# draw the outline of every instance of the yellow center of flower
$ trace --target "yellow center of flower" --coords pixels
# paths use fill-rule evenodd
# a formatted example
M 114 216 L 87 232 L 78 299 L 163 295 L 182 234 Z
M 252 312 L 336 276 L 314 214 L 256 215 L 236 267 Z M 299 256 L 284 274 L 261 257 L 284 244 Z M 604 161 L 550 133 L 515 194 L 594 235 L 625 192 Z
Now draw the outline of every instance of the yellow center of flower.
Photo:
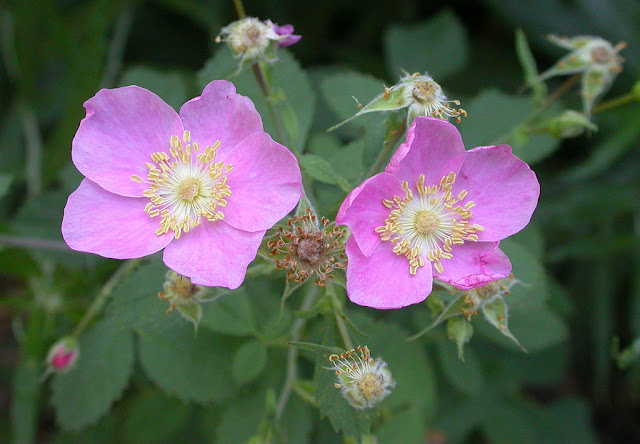
M 428 259 L 439 273 L 443 272 L 442 259 L 452 259 L 452 245 L 463 244 L 466 240 L 475 242 L 479 239 L 475 233 L 484 229 L 481 225 L 468 223 L 472 216 L 472 209 L 475 205 L 472 200 L 463 205 L 457 204 L 468 195 L 466 190 L 460 191 L 456 197 L 450 194 L 456 178 L 453 172 L 442 178 L 439 185 L 424 186 L 425 176 L 421 174 L 416 184 L 417 197 L 410 188 L 407 181 L 402 182 L 402 188 L 405 193 L 404 198 L 395 196 L 382 202 L 391 211 L 383 226 L 378 227 L 375 231 L 380 235 L 381 240 L 394 243 L 393 253 L 405 256 L 409 262 L 410 274 L 415 275 L 419 267 L 424 266 L 424 258 Z
M 232 166 L 223 162 L 215 162 L 216 152 L 221 142 L 205 148 L 201 154 L 197 142 L 191 143 L 189 131 L 185 131 L 181 142 L 175 135 L 171 137 L 169 154 L 165 152 L 156 152 L 151 154 L 152 162 L 147 162 L 148 175 L 145 181 L 135 174 L 131 179 L 137 182 L 150 184 L 143 195 L 151 200 L 145 207 L 145 212 L 151 217 L 160 216 L 159 227 L 155 233 L 159 236 L 172 230 L 176 239 L 202 223 L 202 217 L 213 222 L 225 218 L 220 208 L 227 205 L 226 198 L 232 195 L 227 180 L 227 174 L 232 170 Z

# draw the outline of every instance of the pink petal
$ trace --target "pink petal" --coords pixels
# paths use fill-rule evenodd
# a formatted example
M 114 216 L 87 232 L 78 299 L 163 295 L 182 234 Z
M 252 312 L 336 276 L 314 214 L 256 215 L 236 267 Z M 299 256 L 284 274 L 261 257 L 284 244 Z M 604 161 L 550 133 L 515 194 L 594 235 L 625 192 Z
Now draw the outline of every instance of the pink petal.
M 498 247 L 498 242 L 466 242 L 465 244 L 454 246 L 452 259 L 444 259 L 442 263 L 444 270 L 442 274 L 438 274 L 434 268 L 434 278 L 443 282 L 448 283 L 459 289 L 466 290 L 484 285 L 490 282 L 507 277 L 512 269 L 509 259 Z
M 405 144 L 401 145 L 391 159 L 386 171 L 396 175 L 402 180 L 407 180 L 410 186 L 414 187 L 420 174 L 425 174 L 425 185 L 439 184 L 442 178 L 451 172 L 457 173 L 462 165 L 465 158 L 465 151 L 463 142 L 459 132 L 454 125 L 440 119 L 428 117 L 418 117 L 414 121 L 408 132 Z
M 232 165 L 233 169 L 228 175 L 228 183 L 232 194 L 227 200 L 229 205 L 222 209 L 227 223 L 236 228 L 247 231 L 260 231 L 269 229 L 293 209 L 302 195 L 302 178 L 296 158 L 288 149 L 276 142 L 266 133 L 259 132 L 246 138 L 229 153 L 215 159 Z
M 342 221 L 346 213 L 346 212 L 353 202 L 353 201 L 362 190 L 368 182 L 372 180 L 376 176 L 372 176 L 366 180 L 357 187 L 350 192 L 345 199 L 341 205 L 337 213 L 336 218 L 336 222 L 338 225 L 342 225 Z
M 527 225 L 537 204 L 540 191 L 540 187 L 535 174 L 528 165 L 512 154 L 509 145 L 479 147 L 469 151 L 456 180 L 452 193 L 456 195 L 463 189 L 467 190 L 468 194 L 464 202 L 473 201 L 475 205 L 472 210 L 473 217 L 469 222 L 482 225 L 485 229 L 477 234 L 480 241 L 494 241 L 503 239 L 519 231 Z
M 159 218 L 151 218 L 144 211 L 145 205 L 150 201 L 146 198 L 137 198 L 125 197 L 106 191 L 88 179 L 84 179 L 76 191 L 69 196 L 62 223 L 62 234 L 66 243 L 74 250 L 98 254 L 105 257 L 119 259 L 138 258 L 157 252 L 166 246 L 173 237 L 171 232 L 158 237 L 155 233 L 159 226 Z
M 399 256 L 393 253 L 391 244 L 387 242 L 380 244 L 370 256 L 363 255 L 355 241 L 351 238 L 347 241 L 346 250 L 349 263 L 347 269 L 347 292 L 351 301 L 360 305 L 381 309 L 390 309 L 399 308 L 424 301 L 432 290 L 432 275 L 430 266 L 419 267 L 416 275 L 410 275 L 408 260 L 403 256 Z
M 217 80 L 210 83 L 206 86 L 201 96 L 193 99 L 183 105 L 180 111 L 180 115 L 186 129 L 191 132 L 191 139 L 199 144 L 202 150 L 207 146 L 213 146 L 218 140 L 222 143 L 218 150 L 219 154 L 230 152 L 237 144 L 253 133 L 263 131 L 262 120 L 250 98 L 237 94 L 234 86 L 231 82 L 224 80 Z
M 159 151 L 169 151 L 171 135 L 182 137 L 183 129 L 180 119 L 175 111 L 157 96 L 148 90 L 135 86 L 100 90 L 95 96 L 84 103 L 87 112 L 72 142 L 72 160 L 82 174 L 106 190 L 123 196 L 141 197 L 147 185 L 132 181 L 132 174 L 145 179 L 148 173 L 146 163 L 151 161 L 151 153 Z
M 209 286 L 220 286 L 232 289 L 238 288 L 243 282 L 248 265 L 255 257 L 265 231 L 246 232 L 232 227 L 223 221 L 212 222 L 204 221 L 201 225 L 184 234 L 178 239 L 168 245 L 164 252 L 163 260 L 168 267 L 180 274 L 190 277 L 194 284 Z
M 376 227 L 385 226 L 385 221 L 389 216 L 391 210 L 383 205 L 382 200 L 387 199 L 392 199 L 394 195 L 405 197 L 400 183 L 396 177 L 388 173 L 383 172 L 369 179 L 362 185 L 360 191 L 354 196 L 350 206 L 336 218 L 337 225 L 346 225 L 350 228 L 352 236 L 356 241 L 362 252 L 366 256 L 370 256 L 381 241 L 379 234 L 375 232 Z M 359 187 L 352 192 L 356 191 Z

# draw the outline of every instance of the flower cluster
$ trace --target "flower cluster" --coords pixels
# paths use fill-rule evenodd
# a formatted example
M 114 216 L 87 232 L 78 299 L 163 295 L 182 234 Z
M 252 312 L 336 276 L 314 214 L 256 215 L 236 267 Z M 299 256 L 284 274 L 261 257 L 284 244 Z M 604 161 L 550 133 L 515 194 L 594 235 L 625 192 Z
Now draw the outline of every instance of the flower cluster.
M 278 26 L 269 20 L 263 21 L 252 17 L 248 17 L 231 23 L 222 29 L 216 39 L 216 43 L 226 42 L 234 56 L 240 59 L 238 70 L 261 59 L 267 62 L 271 63 L 277 60 L 276 52 L 277 46 L 285 47 L 295 44 L 301 39 L 300 35 L 293 34 L 295 28 L 291 25 Z
M 347 271 L 347 292 L 351 300 L 358 304 L 384 309 L 397 308 L 420 302 L 430 294 L 434 278 L 460 289 L 467 290 L 509 276 L 511 265 L 507 257 L 499 248 L 499 241 L 519 231 L 527 225 L 536 206 L 539 194 L 539 185 L 535 175 L 528 165 L 513 155 L 507 145 L 479 147 L 466 152 L 458 130 L 447 121 L 419 116 L 408 131 L 405 143 L 397 149 L 385 171 L 366 180 L 346 197 L 336 217 L 336 223 L 349 226 L 352 235 L 345 246 L 349 264 Z
M 381 358 L 373 359 L 367 346 L 358 346 L 357 350 L 351 350 L 339 355 L 334 354 L 328 357 L 337 377 L 338 381 L 334 386 L 342 391 L 344 397 L 353 408 L 360 409 L 371 408 L 376 406 L 390 394 L 397 386 L 387 365 Z
M 270 255 L 274 258 L 276 266 L 287 271 L 287 281 L 303 282 L 312 275 L 316 275 L 315 283 L 320 286 L 324 286 L 327 280 L 334 278 L 332 274 L 335 269 L 345 269 L 347 265 L 344 247 L 347 230 L 343 228 L 338 228 L 327 219 L 323 217 L 319 219 L 311 209 L 307 208 L 302 216 L 295 216 L 287 221 L 287 228 L 279 227 L 277 233 L 267 242 L 267 246 L 270 250 Z
M 237 288 L 243 281 L 247 266 L 254 259 L 265 232 L 293 209 L 302 195 L 301 173 L 294 155 L 263 131 L 262 121 L 253 104 L 248 98 L 237 94 L 232 82 L 214 81 L 205 87 L 202 95 L 185 103 L 178 114 L 155 94 L 136 86 L 100 91 L 84 104 L 87 112 L 73 140 L 72 153 L 74 164 L 86 176 L 77 190 L 71 194 L 66 205 L 62 225 L 63 238 L 72 249 L 118 259 L 143 257 L 164 248 L 164 262 L 170 269 L 190 278 L 193 284 Z

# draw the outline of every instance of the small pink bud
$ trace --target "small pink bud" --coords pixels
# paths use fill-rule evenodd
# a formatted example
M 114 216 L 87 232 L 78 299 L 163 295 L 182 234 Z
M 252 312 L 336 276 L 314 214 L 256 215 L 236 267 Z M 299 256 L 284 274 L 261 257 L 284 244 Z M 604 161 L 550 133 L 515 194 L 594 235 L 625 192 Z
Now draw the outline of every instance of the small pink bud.
M 48 352 L 46 360 L 48 369 L 50 372 L 65 373 L 72 369 L 75 365 L 79 356 L 79 351 L 76 338 L 72 337 L 64 337 L 53 345 Z

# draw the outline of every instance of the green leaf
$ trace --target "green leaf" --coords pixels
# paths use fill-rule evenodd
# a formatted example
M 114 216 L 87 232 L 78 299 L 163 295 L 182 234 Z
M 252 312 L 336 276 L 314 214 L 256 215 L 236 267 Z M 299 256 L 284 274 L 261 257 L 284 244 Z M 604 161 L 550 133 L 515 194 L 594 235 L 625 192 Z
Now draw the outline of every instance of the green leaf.
M 473 99 L 467 102 L 465 108 L 469 114 L 459 126 L 465 145 L 468 149 L 478 146 L 484 146 L 503 142 L 513 139 L 511 132 L 528 118 L 533 108 L 532 99 L 525 97 L 512 96 L 492 88 L 483 91 Z M 517 157 L 530 164 L 541 160 L 551 154 L 559 146 L 559 141 L 548 134 L 532 135 L 526 132 L 518 143 L 511 142 L 513 152 Z
M 420 410 L 415 408 L 394 413 L 389 417 L 385 417 L 381 425 L 375 428 L 374 433 L 377 438 L 376 443 L 415 443 L 424 442 L 425 430 L 425 421 L 424 416 Z
M 513 341 L 517 345 L 526 353 L 526 350 L 509 330 L 508 323 L 509 314 L 507 305 L 502 297 L 497 297 L 493 300 L 482 305 L 481 309 L 487 321 L 497 329 L 502 334 Z
M 302 350 L 314 353 L 326 359 L 333 354 L 340 354 L 346 351 L 338 347 L 326 346 L 321 344 L 317 344 L 305 342 L 297 342 L 293 341 L 288 343 L 289 345 L 294 346 Z
M 483 373 L 475 353 L 473 349 L 467 349 L 464 362 L 460 360 L 452 344 L 441 340 L 436 342 L 438 360 L 444 376 L 451 385 L 466 394 L 478 394 L 483 390 L 485 385 Z
M 465 309 L 469 306 L 465 301 L 466 294 L 462 293 L 457 293 L 442 312 L 438 316 L 434 321 L 422 330 L 406 340 L 412 341 L 422 336 L 443 322 L 452 317 L 461 315 L 461 310 Z
M 343 177 L 338 176 L 330 163 L 322 157 L 311 154 L 306 154 L 299 157 L 299 162 L 301 167 L 304 172 L 315 179 L 325 183 L 338 185 L 346 192 L 351 192 L 351 187 Z
M 278 95 L 281 100 L 274 100 L 277 111 L 283 115 L 285 128 L 290 131 L 295 127 L 297 135 L 291 141 L 289 148 L 299 153 L 306 142 L 308 132 L 311 126 L 314 108 L 315 96 L 307 75 L 302 69 L 291 53 L 281 47 L 278 52 L 279 61 L 271 67 L 275 87 L 282 92 Z M 262 94 L 251 69 L 248 69 L 231 78 L 230 77 L 237 69 L 237 60 L 232 58 L 229 48 L 225 46 L 219 48 L 216 53 L 197 74 L 198 83 L 202 89 L 210 82 L 217 79 L 227 79 L 233 82 L 239 94 L 248 96 L 254 103 L 262 118 L 265 129 L 274 139 L 277 137 L 276 126 L 271 117 L 267 102 Z M 292 116 L 295 116 L 295 125 L 290 124 Z
M 202 313 L 202 309 L 199 303 L 193 300 L 189 300 L 184 302 L 183 302 L 176 305 L 176 308 L 181 315 L 188 321 L 192 323 L 196 332 L 197 330 Z
M 383 91 L 383 82 L 370 75 L 363 74 L 355 71 L 347 71 L 324 75 L 319 86 L 323 97 L 326 101 L 332 111 L 335 112 L 340 119 L 346 119 L 354 115 L 359 111 L 355 98 L 362 101 L 368 101 L 372 99 Z M 364 124 L 362 119 L 358 119 L 352 124 L 360 126 Z
M 447 334 L 448 338 L 456 343 L 458 352 L 458 358 L 464 362 L 464 344 L 468 343 L 471 339 L 474 331 L 473 326 L 464 316 L 456 316 L 447 320 Z
M 177 72 L 164 72 L 148 67 L 134 67 L 126 70 L 120 79 L 119 86 L 136 85 L 144 88 L 156 94 L 177 111 L 190 97 L 187 96 L 187 85 L 185 76 Z
M 191 406 L 168 396 L 159 390 L 145 390 L 133 398 L 127 407 L 122 426 L 122 440 L 126 443 L 163 443 L 175 436 L 186 424 L 192 410 Z
M 0 198 L 3 198 L 9 191 L 11 184 L 13 181 L 13 175 L 8 173 L 0 173 Z
M 526 310 L 530 308 L 543 307 L 548 298 L 548 288 L 546 274 L 543 266 L 540 260 L 528 251 L 520 244 L 511 239 L 506 239 L 500 242 L 500 248 L 509 258 L 513 266 L 513 272 L 515 276 L 522 283 L 517 283 L 511 287 L 510 294 L 505 296 L 505 300 L 511 309 L 516 310 Z
M 360 181 L 361 177 L 364 173 L 363 159 L 365 146 L 364 140 L 360 139 L 343 146 L 340 143 L 338 138 L 331 134 L 325 133 L 314 133 L 310 138 L 308 146 L 309 152 L 320 156 L 327 160 L 332 166 L 337 175 L 346 179 L 351 183 L 356 183 Z
M 245 289 L 241 288 L 221 297 L 212 302 L 206 304 L 201 322 L 201 326 L 215 332 L 231 335 L 242 336 L 250 336 L 256 334 L 257 328 L 251 306 L 251 301 Z
M 544 410 L 537 412 L 535 420 L 538 425 L 536 429 L 539 438 L 537 442 L 542 442 L 550 444 L 560 444 L 572 442 L 584 444 L 594 444 L 599 441 L 597 437 L 598 436 L 594 428 L 592 418 L 593 414 L 587 401 L 577 397 L 568 397 L 554 402 L 554 403 Z
M 525 34 L 521 28 L 516 29 L 516 50 L 519 61 L 523 69 L 525 81 L 526 85 L 533 90 L 536 101 L 539 102 L 545 98 L 547 94 L 547 88 L 545 83 L 541 81 L 535 60 L 531 51 Z
M 267 361 L 267 349 L 262 343 L 256 340 L 250 340 L 241 346 L 234 354 L 232 366 L 232 373 L 233 377 L 238 383 L 243 384 L 250 382 L 257 378 L 265 368 Z
M 534 424 L 530 415 L 525 411 L 515 408 L 510 404 L 500 402 L 493 405 L 484 419 L 483 424 L 483 428 L 487 436 L 489 442 L 493 444 L 512 444 L 516 438 L 518 443 L 527 444 L 535 444 L 541 442 L 536 437 Z
M 140 362 L 147 375 L 166 392 L 184 400 L 191 400 L 203 403 L 213 401 L 219 402 L 230 397 L 234 393 L 235 387 L 231 379 L 229 352 L 230 344 L 223 336 L 215 335 L 203 330 L 199 331 L 195 337 L 191 327 L 182 323 L 167 328 L 163 331 L 148 331 L 139 333 L 139 352 Z
M 134 359 L 133 336 L 130 331 L 123 330 L 107 320 L 96 325 L 79 339 L 80 356 L 76 366 L 66 374 L 55 374 L 52 386 L 52 401 L 59 423 L 66 429 L 78 430 L 95 422 L 109 410 L 113 402 L 120 397 L 127 384 L 133 368 Z
M 39 381 L 43 371 L 41 365 L 37 360 L 27 356 L 24 356 L 15 371 L 13 382 L 13 387 L 11 411 L 11 430 L 13 442 L 18 443 L 26 443 L 35 442 L 38 422 L 38 402 L 40 394 L 40 386 Z
M 453 12 L 446 10 L 428 21 L 413 26 L 401 25 L 394 25 L 385 33 L 384 42 L 388 71 L 395 76 L 401 75 L 403 70 L 410 73 L 426 71 L 437 80 L 460 71 L 468 61 L 469 55 L 469 45 L 465 29 L 463 25 Z

